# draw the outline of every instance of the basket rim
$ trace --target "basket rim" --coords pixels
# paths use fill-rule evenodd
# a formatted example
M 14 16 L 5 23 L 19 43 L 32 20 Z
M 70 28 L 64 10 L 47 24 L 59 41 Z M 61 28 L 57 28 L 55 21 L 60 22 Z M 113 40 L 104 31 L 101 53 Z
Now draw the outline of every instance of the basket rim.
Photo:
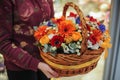
M 57 64 L 44 57 L 44 55 L 42 55 L 46 53 L 41 53 L 43 54 L 40 54 L 41 56 L 47 64 L 49 64 L 51 67 L 64 70 L 68 70 L 73 69 L 71 70 L 75 69 L 79 69 L 84 67 L 89 66 L 94 63 L 98 61 L 100 58 L 100 56 L 96 58 L 95 59 L 81 64 L 75 65 L 70 66 Z

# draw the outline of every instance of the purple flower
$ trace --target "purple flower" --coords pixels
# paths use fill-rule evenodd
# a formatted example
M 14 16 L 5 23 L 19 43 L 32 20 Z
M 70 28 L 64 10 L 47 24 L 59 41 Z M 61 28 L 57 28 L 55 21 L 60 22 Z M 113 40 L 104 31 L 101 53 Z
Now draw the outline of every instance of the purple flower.
M 76 20 L 76 24 L 80 24 L 80 17 L 77 17 Z
M 102 33 L 106 30 L 105 27 L 105 25 L 101 24 L 99 25 L 99 29 L 100 29 Z
M 53 26 L 53 24 L 50 20 L 47 24 L 47 26 Z

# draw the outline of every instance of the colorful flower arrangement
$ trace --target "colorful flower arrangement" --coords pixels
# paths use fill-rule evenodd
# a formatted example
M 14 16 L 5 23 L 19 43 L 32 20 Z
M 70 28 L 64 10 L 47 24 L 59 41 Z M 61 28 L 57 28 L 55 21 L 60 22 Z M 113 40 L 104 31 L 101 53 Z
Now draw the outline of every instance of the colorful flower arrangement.
M 45 53 L 49 52 L 53 54 L 61 53 L 68 54 L 77 53 L 75 54 L 80 55 L 81 44 L 83 36 L 81 35 L 82 29 L 82 25 L 80 19 L 80 17 L 72 12 L 70 12 L 70 15 L 65 18 L 64 16 L 63 16 L 59 18 L 52 18 L 52 19 L 48 21 L 43 21 L 45 22 L 41 23 L 39 27 L 35 27 L 35 31 L 34 35 L 35 39 L 39 42 L 39 46 Z M 84 19 L 86 19 L 87 35 L 88 37 L 87 41 L 87 45 L 88 49 L 99 49 L 99 47 L 105 48 L 107 47 L 111 47 L 110 41 L 110 37 L 108 29 L 106 28 L 104 24 L 101 23 L 96 19 L 91 16 L 88 16 Z

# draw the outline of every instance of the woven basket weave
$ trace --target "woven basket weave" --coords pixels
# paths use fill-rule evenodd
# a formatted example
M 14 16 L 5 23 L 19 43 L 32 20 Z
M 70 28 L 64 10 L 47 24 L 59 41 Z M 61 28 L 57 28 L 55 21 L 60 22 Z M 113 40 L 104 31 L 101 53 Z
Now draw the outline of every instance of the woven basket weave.
M 47 64 L 49 64 L 51 67 L 52 68 L 57 72 L 58 72 L 59 76 L 71 76 L 79 74 L 83 74 L 87 73 L 95 68 L 99 59 L 100 59 L 100 56 L 104 50 L 103 48 L 99 48 L 98 50 L 88 50 L 87 47 L 86 42 L 87 44 L 87 35 L 86 22 L 83 15 L 82 11 L 80 10 L 78 6 L 71 2 L 69 2 L 65 4 L 63 11 L 63 16 L 66 16 L 66 12 L 69 6 L 70 8 L 70 6 L 73 7 L 75 9 L 81 20 L 82 28 L 82 38 L 83 36 L 81 47 L 81 55 L 79 56 L 75 54 L 67 54 L 57 53 L 56 56 L 52 56 L 51 53 L 46 53 L 42 52 L 41 48 L 40 50 L 40 54 L 41 56 Z

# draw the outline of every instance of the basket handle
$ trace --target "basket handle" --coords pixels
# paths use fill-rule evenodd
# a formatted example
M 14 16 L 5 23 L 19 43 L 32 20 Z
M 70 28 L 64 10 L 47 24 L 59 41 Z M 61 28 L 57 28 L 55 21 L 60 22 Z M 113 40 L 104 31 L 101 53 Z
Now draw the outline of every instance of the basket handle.
M 76 5 L 72 2 L 67 2 L 64 7 L 63 12 L 63 16 L 67 17 L 66 16 L 66 12 L 69 6 L 73 7 L 76 11 L 80 18 L 82 26 L 82 38 L 81 51 L 81 55 L 86 49 L 87 51 L 87 33 L 86 22 L 84 16 L 82 12 L 77 5 Z

